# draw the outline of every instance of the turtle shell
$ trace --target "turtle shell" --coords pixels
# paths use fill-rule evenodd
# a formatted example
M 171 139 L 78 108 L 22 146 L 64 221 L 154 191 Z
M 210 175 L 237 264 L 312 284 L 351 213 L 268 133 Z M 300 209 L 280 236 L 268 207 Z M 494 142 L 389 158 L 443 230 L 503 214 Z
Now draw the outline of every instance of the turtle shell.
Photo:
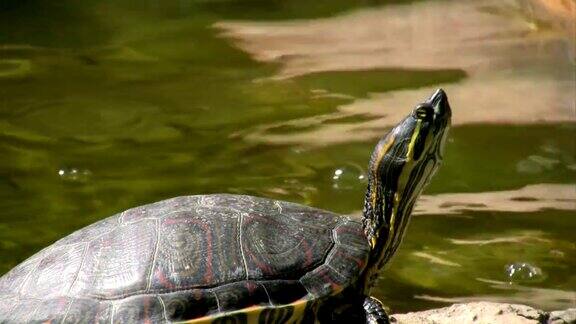
M 117 320 L 129 322 L 148 320 L 160 322 L 213 318 L 255 307 L 264 310 L 280 309 L 284 305 L 296 305 L 300 301 L 313 301 L 335 295 L 355 283 L 367 262 L 369 248 L 360 222 L 325 211 L 291 203 L 238 195 L 219 194 L 179 197 L 131 209 L 98 222 L 77 231 L 39 252 L 0 278 L 0 321 L 27 322 L 36 321 L 95 322 Z M 260 310 L 260 316 L 272 316 Z

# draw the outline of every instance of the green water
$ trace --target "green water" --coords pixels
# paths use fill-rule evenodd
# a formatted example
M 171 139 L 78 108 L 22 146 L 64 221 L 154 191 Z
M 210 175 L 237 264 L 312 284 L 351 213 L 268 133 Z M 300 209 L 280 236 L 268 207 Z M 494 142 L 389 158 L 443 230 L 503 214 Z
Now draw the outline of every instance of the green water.
M 377 137 L 321 145 L 317 143 L 277 144 L 250 140 L 245 136 L 261 126 L 333 113 L 338 107 L 373 94 L 462 82 L 470 76 L 461 69 L 416 69 L 392 68 L 342 72 L 317 72 L 287 79 L 271 79 L 281 66 L 256 61 L 210 27 L 216 22 L 231 19 L 267 21 L 327 17 L 359 8 L 377 8 L 383 5 L 377 1 L 161 1 L 67 1 L 53 2 L 8 0 L 0 3 L 0 274 L 5 272 L 45 246 L 79 228 L 131 207 L 179 195 L 224 192 L 248 194 L 291 201 L 344 213 L 359 214 L 366 185 L 361 177 Z M 382 276 L 374 293 L 396 312 L 436 307 L 453 301 L 482 299 L 525 303 L 552 310 L 576 305 L 576 255 L 574 211 L 548 206 L 540 211 L 525 212 L 461 210 L 458 214 L 414 216 L 402 249 Z M 575 124 L 565 123 L 515 125 L 475 123 L 453 127 L 443 166 L 425 194 L 497 192 L 535 184 L 574 184 L 576 176 Z M 321 125 L 273 126 L 266 131 L 277 136 L 289 136 L 336 124 L 354 124 L 370 121 L 375 117 L 361 114 L 325 120 Z M 535 268 L 533 277 L 509 276 L 507 265 L 526 263 Z M 341 96 L 316 96 L 317 88 Z M 334 180 L 334 171 L 343 169 L 343 176 Z M 429 256 L 440 258 L 442 262 L 431 262 Z

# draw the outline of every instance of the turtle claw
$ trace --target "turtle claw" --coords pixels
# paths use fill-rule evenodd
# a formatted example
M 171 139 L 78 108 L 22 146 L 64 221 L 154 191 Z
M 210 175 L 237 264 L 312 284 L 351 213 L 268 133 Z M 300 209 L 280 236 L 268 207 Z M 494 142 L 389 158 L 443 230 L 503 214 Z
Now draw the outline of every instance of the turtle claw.
M 389 324 L 390 322 L 389 318 L 382 304 L 379 300 L 371 296 L 367 296 L 364 301 L 363 306 L 365 312 L 366 320 L 366 324 Z

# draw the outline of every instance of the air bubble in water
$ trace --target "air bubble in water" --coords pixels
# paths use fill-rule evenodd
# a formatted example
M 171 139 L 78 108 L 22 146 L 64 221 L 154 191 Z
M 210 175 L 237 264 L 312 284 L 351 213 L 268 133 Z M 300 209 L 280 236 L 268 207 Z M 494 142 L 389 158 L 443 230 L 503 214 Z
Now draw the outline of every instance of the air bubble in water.
M 523 262 L 518 262 L 516 263 L 508 264 L 505 268 L 506 275 L 510 282 L 520 283 L 533 282 L 537 282 L 543 280 L 544 276 L 543 272 L 540 268 L 529 263 Z
M 61 179 L 66 182 L 77 183 L 83 183 L 87 182 L 90 178 L 92 174 L 91 170 L 86 169 L 72 168 L 62 168 L 58 170 L 58 174 Z
M 333 172 L 332 177 L 333 189 L 353 189 L 359 187 L 364 187 L 366 183 L 366 176 L 362 168 L 353 166 L 345 166 L 337 168 Z

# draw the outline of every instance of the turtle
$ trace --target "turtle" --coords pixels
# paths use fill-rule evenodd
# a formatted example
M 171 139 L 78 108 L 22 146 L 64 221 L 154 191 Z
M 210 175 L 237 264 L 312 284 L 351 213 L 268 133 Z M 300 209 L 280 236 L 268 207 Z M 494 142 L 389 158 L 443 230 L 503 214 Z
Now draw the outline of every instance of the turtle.
M 66 323 L 140 322 L 149 323 L 389 323 L 389 318 L 382 303 L 370 294 L 379 272 L 398 249 L 407 227 L 415 201 L 440 165 L 451 117 L 451 111 L 445 91 L 438 89 L 431 97 L 415 107 L 411 113 L 379 140 L 371 156 L 362 218 L 342 215 L 294 203 L 244 195 L 220 194 L 181 196 L 129 209 L 83 228 L 55 242 L 18 265 L 0 278 L 0 323 L 25 323 L 29 322 Z

